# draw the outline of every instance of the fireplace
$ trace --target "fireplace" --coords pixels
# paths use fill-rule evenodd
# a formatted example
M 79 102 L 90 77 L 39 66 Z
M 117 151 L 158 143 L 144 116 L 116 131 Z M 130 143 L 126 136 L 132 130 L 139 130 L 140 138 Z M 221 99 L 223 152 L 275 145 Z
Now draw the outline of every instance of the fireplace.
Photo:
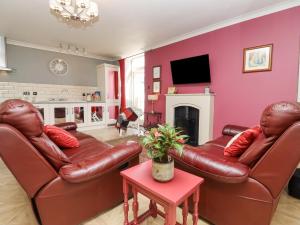
M 190 137 L 190 145 L 199 145 L 203 144 L 212 139 L 213 127 L 214 101 L 214 94 L 202 94 L 166 94 L 166 123 L 167 123 L 173 126 L 177 126 L 182 127 L 185 131 Z
M 198 146 L 199 126 L 199 109 L 189 106 L 177 106 L 179 107 L 175 107 L 174 113 L 175 112 L 174 118 L 175 122 L 174 122 L 175 127 L 182 129 L 184 134 L 188 135 L 189 137 L 187 144 L 194 146 Z

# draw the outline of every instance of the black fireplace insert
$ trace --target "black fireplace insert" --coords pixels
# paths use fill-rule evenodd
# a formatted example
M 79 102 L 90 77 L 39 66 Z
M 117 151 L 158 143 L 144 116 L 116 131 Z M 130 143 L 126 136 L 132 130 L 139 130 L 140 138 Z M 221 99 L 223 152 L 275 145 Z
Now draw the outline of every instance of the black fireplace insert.
M 184 134 L 188 135 L 189 137 L 187 144 L 194 146 L 198 146 L 199 128 L 199 109 L 189 106 L 179 106 L 175 108 L 175 115 L 174 119 L 175 123 L 174 125 L 179 128 L 183 130 Z

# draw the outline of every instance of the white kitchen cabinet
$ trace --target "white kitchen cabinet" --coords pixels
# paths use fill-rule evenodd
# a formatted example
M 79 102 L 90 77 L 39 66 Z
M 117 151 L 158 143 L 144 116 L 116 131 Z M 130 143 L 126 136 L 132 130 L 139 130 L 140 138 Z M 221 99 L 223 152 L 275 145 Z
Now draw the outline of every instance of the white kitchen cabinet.
M 115 124 L 120 111 L 120 107 L 118 102 L 110 102 L 112 103 L 107 103 L 107 124 L 110 125 Z
M 68 122 L 74 122 L 76 123 L 78 127 L 83 127 L 88 125 L 88 103 L 59 103 L 57 104 L 49 104 L 50 112 L 50 120 L 51 124 L 63 123 Z
M 50 118 L 50 110 L 48 105 L 46 104 L 34 104 L 34 105 L 40 112 L 44 120 L 45 125 L 46 124 L 50 124 L 51 123 Z
M 78 128 L 85 129 L 91 129 L 106 126 L 108 125 L 108 108 L 106 103 L 99 103 L 95 102 L 87 103 L 69 103 L 61 102 L 63 103 L 34 104 L 38 109 L 41 113 L 44 119 L 44 124 L 49 124 L 51 125 L 59 123 L 72 122 L 76 122 Z M 111 123 L 114 120 L 110 120 Z
M 78 127 L 82 127 L 87 125 L 88 121 L 88 111 L 87 109 L 89 104 L 83 103 L 77 103 L 75 104 L 69 105 L 68 110 L 68 121 L 70 122 L 74 122 L 76 123 Z
M 61 123 L 70 122 L 69 115 L 69 108 L 67 104 L 51 104 L 49 108 L 50 114 L 50 120 L 49 120 L 51 124 L 56 124 Z
M 107 108 L 105 103 L 88 103 L 88 109 L 87 114 L 88 112 L 88 118 L 87 123 L 92 126 L 99 125 L 106 125 L 106 119 L 107 115 L 106 108 Z

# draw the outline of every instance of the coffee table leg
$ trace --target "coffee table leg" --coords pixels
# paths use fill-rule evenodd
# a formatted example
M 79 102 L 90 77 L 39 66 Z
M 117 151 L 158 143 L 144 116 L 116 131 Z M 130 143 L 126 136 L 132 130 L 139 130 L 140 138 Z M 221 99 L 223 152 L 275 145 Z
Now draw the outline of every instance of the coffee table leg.
M 138 196 L 136 188 L 133 188 L 133 205 L 132 203 L 133 208 L 134 220 L 134 225 L 138 225 L 138 206 L 139 208 L 138 203 L 138 199 L 137 194 Z
M 182 211 L 183 221 L 183 225 L 187 225 L 187 221 L 188 209 L 188 200 L 187 198 L 184 202 L 183 210 Z
M 158 217 L 157 216 L 157 206 L 155 201 L 154 200 L 150 200 L 149 209 L 151 212 L 151 216 L 154 218 Z
M 176 225 L 176 205 L 172 206 L 174 205 L 170 206 L 169 207 L 166 214 L 166 225 Z
M 123 188 L 124 200 L 124 204 L 123 208 L 124 212 L 124 225 L 129 225 L 128 216 L 129 209 L 128 200 L 128 186 L 127 182 L 125 178 L 123 178 Z
M 193 215 L 193 225 L 197 225 L 198 221 L 198 210 L 199 194 L 199 187 L 197 187 L 197 188 L 193 195 L 194 210 Z
M 165 209 L 164 207 L 165 217 L 165 221 L 164 225 L 169 225 L 169 212 L 167 206 Z

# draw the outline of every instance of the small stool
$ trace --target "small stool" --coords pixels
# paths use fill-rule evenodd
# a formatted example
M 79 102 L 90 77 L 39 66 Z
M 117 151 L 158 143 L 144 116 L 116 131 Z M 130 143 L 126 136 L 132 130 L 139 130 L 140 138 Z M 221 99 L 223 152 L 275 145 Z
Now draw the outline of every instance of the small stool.
M 288 189 L 288 191 L 289 195 L 298 199 L 300 199 L 300 168 L 298 169 L 297 169 L 292 177 L 289 182 Z

